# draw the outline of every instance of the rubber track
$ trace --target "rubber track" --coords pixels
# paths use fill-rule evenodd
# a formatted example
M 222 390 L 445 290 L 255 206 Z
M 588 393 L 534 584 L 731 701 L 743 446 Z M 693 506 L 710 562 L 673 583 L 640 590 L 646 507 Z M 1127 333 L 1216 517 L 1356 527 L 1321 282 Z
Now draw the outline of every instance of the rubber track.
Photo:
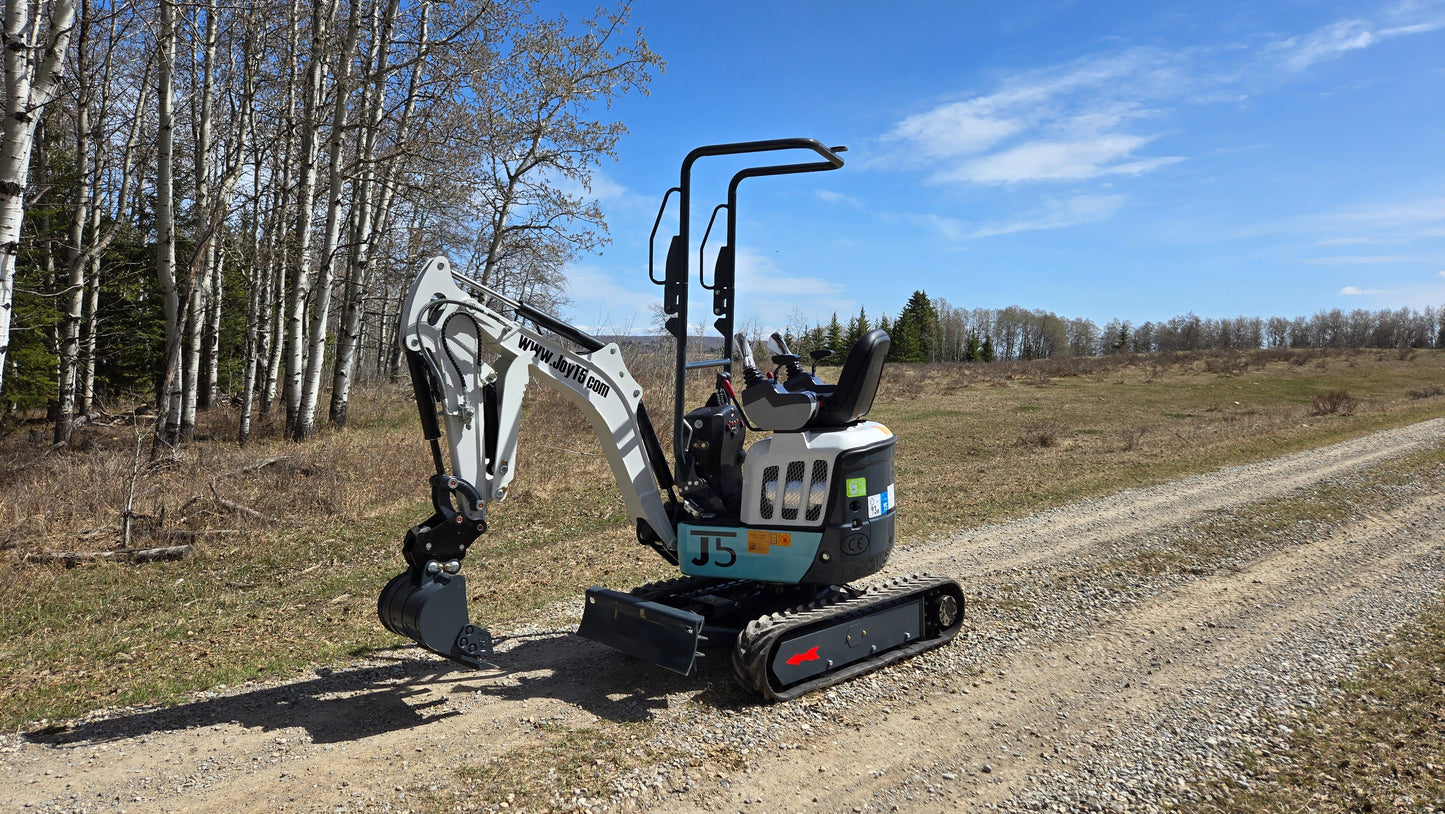
M 847 665 L 838 670 L 784 689 L 774 688 L 768 677 L 770 660 L 774 649 L 786 636 L 881 611 L 942 588 L 953 586 L 962 602 L 962 592 L 953 579 L 927 574 L 916 574 L 894 579 L 853 597 L 816 601 L 788 611 L 766 615 L 750 623 L 738 638 L 733 655 L 734 672 L 739 683 L 770 701 L 788 700 L 813 690 L 836 684 L 947 643 L 961 630 L 964 607 L 960 604 L 958 621 L 941 635 L 931 639 L 924 639 L 883 653 L 873 658 Z

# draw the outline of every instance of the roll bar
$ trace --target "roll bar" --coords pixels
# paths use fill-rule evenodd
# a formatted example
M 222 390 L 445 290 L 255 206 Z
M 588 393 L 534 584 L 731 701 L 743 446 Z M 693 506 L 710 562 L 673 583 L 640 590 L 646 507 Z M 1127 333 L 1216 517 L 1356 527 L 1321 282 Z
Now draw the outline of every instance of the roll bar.
M 649 244 L 648 274 L 652 282 L 664 286 L 663 310 L 667 318 L 665 328 L 675 341 L 674 448 L 677 466 L 680 472 L 687 453 L 683 438 L 683 418 L 685 411 L 685 371 L 690 369 L 687 358 L 690 264 L 687 257 L 690 234 L 691 173 L 694 163 L 703 158 L 801 149 L 816 153 L 822 161 L 784 163 L 746 168 L 735 174 L 729 184 L 727 202 L 713 209 L 712 218 L 716 218 L 718 209 L 727 208 L 727 244 L 720 249 L 718 262 L 711 286 L 707 282 L 701 258 L 699 265 L 699 283 L 713 294 L 714 326 L 723 338 L 722 368 L 730 373 L 733 344 L 735 276 L 734 250 L 736 235 L 737 188 L 746 178 L 836 170 L 845 164 L 839 155 L 846 147 L 829 147 L 812 138 L 784 138 L 701 146 L 689 152 L 682 162 L 679 184 L 666 192 L 654 223 Z M 673 192 L 679 194 L 679 228 L 670 243 L 661 280 L 655 274 L 653 249 L 658 228 Z

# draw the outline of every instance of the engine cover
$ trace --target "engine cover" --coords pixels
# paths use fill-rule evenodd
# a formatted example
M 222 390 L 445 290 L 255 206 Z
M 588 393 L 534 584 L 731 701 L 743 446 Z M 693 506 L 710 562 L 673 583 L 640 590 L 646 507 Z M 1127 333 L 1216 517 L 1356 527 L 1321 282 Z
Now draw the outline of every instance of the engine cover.
M 845 428 L 778 434 L 753 444 L 744 462 L 742 523 L 687 523 L 679 526 L 679 560 L 683 574 L 746 579 L 789 584 L 841 585 L 882 570 L 895 541 L 894 435 L 877 422 L 862 422 Z

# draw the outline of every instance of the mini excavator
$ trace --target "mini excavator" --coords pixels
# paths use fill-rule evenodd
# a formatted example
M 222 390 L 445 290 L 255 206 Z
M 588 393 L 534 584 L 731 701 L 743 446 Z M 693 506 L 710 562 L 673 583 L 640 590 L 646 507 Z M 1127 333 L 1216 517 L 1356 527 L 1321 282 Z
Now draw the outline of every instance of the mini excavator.
M 733 333 L 738 185 L 750 178 L 834 170 L 843 166 L 840 151 L 813 139 L 793 138 L 702 146 L 685 156 L 678 185 L 665 193 L 651 235 L 654 244 L 671 198 L 677 194 L 678 226 L 658 277 L 649 248 L 649 278 L 662 288 L 666 331 L 675 345 L 674 434 L 671 466 L 618 345 L 602 340 L 456 271 L 442 256 L 430 260 L 414 280 L 401 315 L 400 334 L 435 471 L 429 482 L 434 514 L 408 531 L 402 547 L 408 569 L 389 581 L 378 599 L 378 614 L 386 628 L 460 664 L 478 668 L 493 655 L 490 633 L 469 621 L 462 559 L 487 528 L 487 505 L 504 499 L 515 471 L 521 398 L 534 377 L 569 397 L 590 420 L 642 543 L 679 568 L 680 577 L 623 591 L 587 588 L 578 635 L 681 674 L 691 674 L 703 653 L 731 648 L 733 670 L 742 686 L 774 702 L 838 683 L 949 642 L 961 628 L 965 599 L 959 583 L 946 577 L 913 574 L 863 590 L 849 585 L 884 568 L 895 540 L 894 434 L 882 424 L 865 418 L 874 402 L 890 340 L 882 330 L 868 331 L 846 353 L 837 382 L 825 385 L 775 333 L 771 371 L 758 366 L 746 335 Z M 725 202 L 715 206 L 699 247 L 700 258 L 719 213 L 726 210 L 726 242 L 718 251 L 710 282 L 700 260 L 697 283 L 709 292 L 722 352 L 689 336 L 691 174 L 701 159 L 810 151 L 819 159 L 745 167 L 731 177 Z M 689 410 L 683 390 L 688 373 L 715 369 L 715 389 L 702 406 Z M 741 383 L 733 379 L 734 351 L 740 357 Z M 451 468 L 440 446 L 444 424 Z M 747 432 L 767 434 L 746 446 Z

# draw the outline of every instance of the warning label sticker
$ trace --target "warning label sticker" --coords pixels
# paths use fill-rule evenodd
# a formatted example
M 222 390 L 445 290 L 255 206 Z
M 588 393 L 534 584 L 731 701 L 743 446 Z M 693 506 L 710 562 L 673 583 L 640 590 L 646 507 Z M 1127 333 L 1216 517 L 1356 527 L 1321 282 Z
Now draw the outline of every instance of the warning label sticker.
M 747 534 L 747 550 L 749 554 L 758 554 L 765 555 L 769 553 L 771 547 L 790 547 L 791 541 L 791 534 L 786 532 L 774 532 L 762 530 L 749 530 Z

